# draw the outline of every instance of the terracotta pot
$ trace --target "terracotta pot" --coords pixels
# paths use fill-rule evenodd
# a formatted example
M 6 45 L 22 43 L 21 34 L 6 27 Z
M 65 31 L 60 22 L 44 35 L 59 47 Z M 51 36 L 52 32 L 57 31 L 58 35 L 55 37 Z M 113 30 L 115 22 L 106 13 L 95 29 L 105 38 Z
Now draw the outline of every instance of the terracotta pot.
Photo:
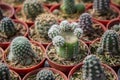
M 20 68 L 14 67 L 10 65 L 6 62 L 7 54 L 7 50 L 8 52 L 9 47 L 5 50 L 3 59 L 6 64 L 7 64 L 9 68 L 13 70 L 22 75 L 24 75 L 29 72 L 44 66 L 44 63 L 46 59 L 44 57 L 43 61 L 42 59 L 40 63 L 31 67 L 27 68 Z M 31 41 L 31 43 L 36 45 L 41 48 L 42 52 L 43 50 L 43 56 L 45 52 L 45 48 L 40 44 L 36 42 Z
M 15 70 L 9 70 L 12 72 L 20 79 L 17 80 L 22 80 L 19 74 L 14 71 Z
M 28 28 L 27 24 L 24 23 L 24 22 L 17 20 L 12 20 L 16 23 L 22 24 L 25 28 L 26 30 L 26 32 L 23 36 L 27 37 L 28 35 Z M 6 49 L 9 45 L 11 42 L 0 42 L 0 47 L 3 47 L 1 48 Z
M 74 73 L 75 72 L 81 68 L 82 68 L 83 63 L 78 64 L 77 66 L 73 67 L 69 73 L 68 78 L 68 80 L 72 80 L 70 79 Z M 105 64 L 101 63 L 103 67 L 107 68 L 110 72 L 111 70 L 111 73 L 115 76 L 116 80 L 118 80 L 118 77 L 116 73 L 112 68 Z
M 4 12 L 3 15 L 11 18 L 12 18 L 14 14 L 15 13 L 14 8 L 9 5 L 5 3 L 0 2 L 2 3 L 0 3 L 0 8 L 5 11 L 8 11 L 10 13 L 8 15 L 4 15 Z
M 1 55 L 0 60 L 2 63 L 3 59 L 3 55 L 4 51 L 0 46 L 0 55 Z
M 93 17 L 94 20 L 98 21 L 106 26 L 110 20 L 101 20 Z M 110 4 L 111 8 L 114 8 L 112 10 L 116 11 L 118 13 L 118 17 L 117 18 L 120 16 L 120 12 L 118 8 L 111 4 L 111 6 Z M 92 5 L 88 7 L 86 11 L 87 13 L 88 10 L 93 8 L 93 4 L 90 4 Z
M 119 18 L 111 20 L 107 25 L 107 29 L 109 29 L 115 25 L 118 24 L 120 24 L 120 16 Z
M 115 6 L 120 10 L 120 5 L 117 4 L 113 1 L 115 0 L 111 0 L 111 4 Z
M 48 69 L 52 71 L 54 72 L 52 73 L 60 74 L 61 78 L 62 76 L 64 80 L 68 80 L 65 74 L 60 71 L 57 70 L 53 68 L 41 68 L 30 72 L 24 76 L 23 80 L 27 80 L 28 77 L 38 73 L 40 70 L 44 69 Z
M 48 44 L 48 45 L 46 49 L 45 55 L 50 66 L 65 73 L 67 75 L 69 72 L 75 65 L 62 65 L 55 62 L 50 59 L 47 54 L 47 51 L 51 45 L 54 45 L 52 43 Z M 84 47 L 85 45 L 88 51 L 88 56 L 90 52 L 90 51 L 87 45 L 81 40 L 79 41 L 82 42 L 84 45 Z

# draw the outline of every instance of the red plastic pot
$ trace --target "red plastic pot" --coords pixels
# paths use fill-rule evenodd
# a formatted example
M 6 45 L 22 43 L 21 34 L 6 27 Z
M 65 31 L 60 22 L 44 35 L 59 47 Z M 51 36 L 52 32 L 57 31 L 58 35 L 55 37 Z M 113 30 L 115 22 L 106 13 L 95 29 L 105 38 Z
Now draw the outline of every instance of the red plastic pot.
M 25 28 L 26 30 L 26 32 L 23 36 L 27 37 L 28 33 L 28 28 L 27 24 L 24 23 L 24 22 L 17 20 L 12 20 L 16 23 L 22 24 Z M 6 49 L 8 47 L 11 42 L 0 42 L 0 47 L 3 47 L 1 48 Z
M 63 78 L 64 80 L 68 80 L 65 74 L 60 71 L 57 70 L 53 68 L 42 68 L 32 71 L 25 75 L 25 78 L 24 76 L 23 80 L 27 80 L 28 77 L 32 75 L 37 74 L 40 70 L 44 69 L 48 69 L 52 71 L 54 72 L 52 73 L 55 73 L 60 74 Z
M 43 61 L 42 59 L 40 63 L 31 67 L 27 68 L 20 68 L 14 67 L 10 65 L 6 62 L 7 54 L 7 50 L 8 52 L 9 47 L 5 50 L 3 59 L 5 63 L 6 63 L 9 68 L 15 71 L 21 75 L 24 75 L 29 72 L 42 67 L 44 66 L 44 63 L 46 59 L 44 57 Z M 45 48 L 40 44 L 36 42 L 31 41 L 31 43 L 36 45 L 41 48 L 42 52 L 43 50 L 43 56 L 45 52 Z
M 111 4 L 115 6 L 120 10 L 120 5 L 117 4 L 113 1 L 115 0 L 111 0 Z
M 111 20 L 107 25 L 107 29 L 109 29 L 115 25 L 118 24 L 120 24 L 120 16 L 119 18 Z
M 10 13 L 8 15 L 4 15 L 4 12 L 3 14 L 4 16 L 8 16 L 8 17 L 12 18 L 14 14 L 15 13 L 14 8 L 9 5 L 5 3 L 0 2 L 2 3 L 0 3 L 0 8 L 5 11 L 8 11 Z
M 73 67 L 69 73 L 68 78 L 68 80 L 71 80 L 71 78 L 74 73 L 75 72 L 81 68 L 82 68 L 83 63 L 78 64 L 77 66 Z M 115 76 L 116 80 L 118 80 L 118 77 L 116 73 L 112 68 L 105 64 L 101 63 L 103 67 L 107 68 L 110 72 L 111 70 L 111 73 Z
M 94 20 L 98 21 L 106 26 L 110 20 L 103 20 L 97 19 L 93 17 Z M 111 8 L 114 8 L 112 9 L 118 13 L 118 17 L 117 18 L 120 16 L 120 12 L 118 8 L 111 4 L 111 6 L 110 4 Z M 92 5 L 88 7 L 86 11 L 87 13 L 88 10 L 93 8 L 93 4 L 90 4 Z
M 47 51 L 52 44 L 51 42 L 47 47 L 46 50 L 45 55 L 50 66 L 65 73 L 66 74 L 70 73 L 68 72 L 76 65 L 69 65 L 71 66 L 67 65 L 62 65 L 55 62 L 50 59 L 49 58 L 47 55 Z M 84 45 L 84 47 L 85 45 L 88 51 L 88 55 L 90 52 L 90 51 L 88 47 L 84 42 L 80 40 Z

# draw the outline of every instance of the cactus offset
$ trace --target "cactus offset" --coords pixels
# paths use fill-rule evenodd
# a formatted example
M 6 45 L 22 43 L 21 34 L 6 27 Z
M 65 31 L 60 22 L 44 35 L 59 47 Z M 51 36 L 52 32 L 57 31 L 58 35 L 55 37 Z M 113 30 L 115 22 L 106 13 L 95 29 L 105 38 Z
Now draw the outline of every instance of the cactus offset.
M 106 77 L 103 69 L 98 58 L 94 55 L 90 55 L 88 56 L 84 59 L 82 68 L 83 76 L 83 80 L 106 80 Z
M 42 70 L 37 73 L 36 80 L 55 80 L 55 79 L 54 75 L 52 71 L 47 69 L 44 69 Z
M 119 55 L 120 49 L 120 44 L 119 40 L 120 42 L 119 35 L 115 32 L 117 31 L 111 30 L 107 30 L 103 35 L 102 37 L 100 46 L 97 50 L 98 53 L 103 53 L 104 54 L 106 52 L 111 54 L 112 55 Z M 104 52 L 101 52 L 102 51 Z
M 1 20 L 0 27 L 0 32 L 4 33 L 2 34 L 9 38 L 10 37 L 16 34 L 17 31 L 15 27 L 14 23 L 10 18 L 6 17 L 5 17 Z
M 10 72 L 8 67 L 3 63 L 0 63 L 0 80 L 11 80 L 10 76 Z
M 43 6 L 40 1 L 36 0 L 26 0 L 23 5 L 23 10 L 24 14 L 26 17 L 27 18 L 34 20 L 36 17 L 37 16 L 42 13 L 44 12 Z
M 73 57 L 73 56 L 78 54 L 79 52 L 79 41 L 78 39 L 80 38 L 83 31 L 79 28 L 77 28 L 77 23 L 71 23 L 71 25 L 68 21 L 64 20 L 66 21 L 63 21 L 60 23 L 60 27 L 58 24 L 58 27 L 54 27 L 54 25 L 52 26 L 48 32 L 48 35 L 51 39 L 52 37 L 53 46 L 54 44 L 58 55 L 63 58 L 68 59 L 74 58 Z
M 18 36 L 20 37 L 17 37 L 14 39 L 13 40 L 11 43 L 10 47 L 10 51 L 8 56 L 8 60 L 11 61 L 15 61 L 15 62 L 20 64 L 24 66 L 29 65 L 31 64 L 36 57 L 38 57 L 34 52 L 28 39 L 22 36 Z
M 100 15 L 106 14 L 106 16 L 108 12 L 110 9 L 110 0 L 93 0 L 93 10 L 97 12 L 99 16 Z
M 118 32 L 119 30 L 120 32 L 120 22 L 117 26 L 117 24 L 113 26 L 112 25 L 112 29 Z
M 49 39 L 48 35 L 48 31 L 50 27 L 54 24 L 57 24 L 58 23 L 56 17 L 52 14 L 44 14 L 40 15 L 36 18 L 35 23 L 35 29 L 37 34 L 46 39 Z

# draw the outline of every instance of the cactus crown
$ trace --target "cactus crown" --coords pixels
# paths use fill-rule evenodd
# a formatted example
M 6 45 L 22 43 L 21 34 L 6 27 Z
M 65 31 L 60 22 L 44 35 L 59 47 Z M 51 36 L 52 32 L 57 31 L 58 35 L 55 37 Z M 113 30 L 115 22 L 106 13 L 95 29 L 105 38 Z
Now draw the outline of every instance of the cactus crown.
M 55 80 L 55 79 L 54 75 L 52 71 L 47 69 L 44 69 L 42 70 L 37 73 L 36 80 Z
M 80 17 L 79 23 L 79 27 L 83 29 L 84 32 L 86 32 L 86 31 L 91 33 L 91 32 L 95 31 L 94 30 L 92 26 L 93 22 L 92 20 L 92 16 L 88 13 L 83 13 Z
M 27 65 L 31 64 L 33 60 L 36 56 L 34 52 L 28 39 L 22 36 L 18 36 L 20 37 L 17 37 L 14 39 L 13 40 L 11 43 L 10 47 L 10 51 L 8 56 L 8 60 L 12 61 L 16 61 L 16 62 L 21 64 L 22 65 Z
M 99 50 L 102 50 L 104 54 L 104 52 L 106 52 L 114 54 L 119 54 L 120 50 L 120 46 L 119 43 L 120 45 L 119 39 L 120 41 L 119 36 L 116 31 L 112 30 L 108 30 L 103 34 L 102 38 L 100 47 L 99 47 L 97 52 L 99 53 Z M 102 49 L 99 49 L 100 48 Z
M 43 7 L 43 5 L 39 2 L 41 1 L 35 0 L 26 0 L 23 5 L 23 11 L 27 18 L 34 20 L 36 17 L 37 16 L 42 13 L 44 12 Z
M 50 27 L 54 24 L 57 24 L 58 23 L 56 17 L 52 14 L 42 14 L 38 16 L 35 21 L 35 27 L 36 31 L 38 34 L 39 35 L 42 37 L 47 38 L 45 39 L 49 39 L 48 35 L 48 31 Z
M 0 80 L 11 80 L 10 77 L 10 73 L 9 69 L 4 63 L 0 63 Z
M 86 80 L 106 80 L 106 77 L 102 67 L 98 58 L 94 55 L 90 55 L 88 56 L 84 59 L 82 68 L 83 74 L 83 79 Z
M 102 14 L 107 13 L 110 8 L 110 0 L 93 0 L 93 9 L 99 13 Z
M 1 20 L 0 27 L 0 32 L 1 32 L 8 37 L 9 37 L 13 36 L 16 32 L 16 29 L 14 23 L 10 18 L 6 17 L 5 17 Z

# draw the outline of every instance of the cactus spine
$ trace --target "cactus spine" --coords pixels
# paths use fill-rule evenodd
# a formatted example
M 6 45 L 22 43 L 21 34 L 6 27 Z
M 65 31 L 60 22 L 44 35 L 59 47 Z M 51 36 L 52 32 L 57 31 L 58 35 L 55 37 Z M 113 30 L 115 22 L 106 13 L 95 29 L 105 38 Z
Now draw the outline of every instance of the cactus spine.
M 78 29 L 77 26 L 75 23 L 71 23 L 71 25 L 68 21 L 64 20 L 66 21 L 62 21 L 58 27 L 54 26 L 54 25 L 49 29 L 48 34 L 49 37 L 52 38 L 53 46 L 54 44 L 58 55 L 63 58 L 68 59 L 69 59 L 73 58 L 74 54 L 76 56 L 79 52 L 79 43 L 78 39 L 81 37 L 82 31 L 79 27 Z M 73 27 L 74 25 L 74 29 Z
M 35 58 L 37 58 L 37 56 L 34 52 L 28 39 L 22 36 L 18 36 L 20 37 L 17 37 L 14 39 L 13 40 L 11 43 L 10 47 L 10 51 L 8 56 L 8 60 L 11 61 L 15 61 L 15 62 L 20 64 L 24 66 L 29 65 L 32 63 Z
M 4 63 L 0 63 L 0 80 L 11 80 L 10 77 L 10 73 L 9 69 Z
M 84 59 L 82 68 L 83 76 L 83 80 L 106 80 L 106 77 L 103 69 L 98 58 L 94 55 L 90 55 L 88 56 Z

